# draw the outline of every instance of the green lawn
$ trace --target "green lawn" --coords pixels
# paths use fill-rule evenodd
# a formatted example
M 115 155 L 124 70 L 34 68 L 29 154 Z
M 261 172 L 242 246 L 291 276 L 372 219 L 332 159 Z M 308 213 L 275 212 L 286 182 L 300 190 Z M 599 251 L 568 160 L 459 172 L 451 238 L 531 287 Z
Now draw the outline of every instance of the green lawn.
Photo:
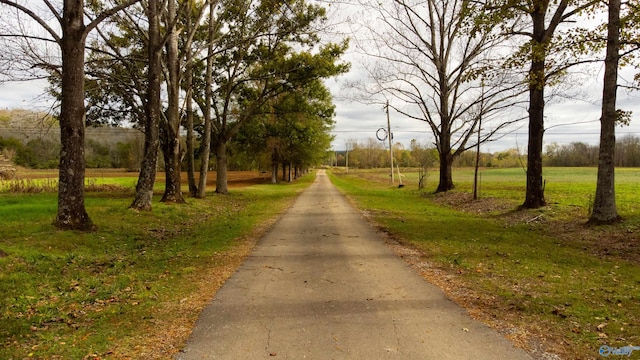
M 99 181 L 124 187 L 118 191 L 87 193 L 87 210 L 99 229 L 94 233 L 60 232 L 51 225 L 56 211 L 56 193 L 0 194 L 0 359 L 169 358 L 179 349 L 203 305 L 238 264 L 264 226 L 278 216 L 311 181 L 311 175 L 293 184 L 254 186 L 233 191 L 228 195 L 209 194 L 206 200 L 187 199 L 187 205 L 167 205 L 155 202 L 153 214 L 128 210 L 133 195 L 125 180 L 111 180 L 106 176 Z M 510 338 L 528 348 L 537 348 L 537 343 L 564 358 L 598 358 L 599 346 L 640 345 L 640 194 L 638 169 L 618 169 L 618 205 L 625 222 L 614 226 L 591 228 L 584 227 L 595 182 L 595 169 L 553 169 L 545 169 L 547 207 L 538 210 L 514 211 L 524 198 L 524 173 L 522 169 L 489 169 L 482 172 L 481 203 L 507 205 L 475 211 L 462 211 L 456 206 L 443 205 L 442 196 L 433 194 L 438 173 L 429 174 L 427 191 L 417 191 L 417 173 L 405 172 L 405 187 L 390 186 L 385 171 L 332 171 L 332 181 L 392 235 L 419 250 L 430 265 L 424 274 L 475 315 L 504 332 Z M 454 170 L 455 195 L 470 192 L 473 176 L 472 169 Z
M 86 209 L 99 230 L 89 233 L 56 230 L 51 224 L 55 216 L 57 197 L 56 193 L 0 194 L 0 359 L 168 358 L 180 348 L 201 308 L 248 251 L 254 238 L 264 230 L 264 225 L 274 220 L 314 178 L 310 175 L 292 184 L 272 185 L 259 185 L 231 191 L 228 195 L 209 194 L 206 200 L 187 199 L 187 205 L 169 205 L 155 202 L 153 213 L 138 212 L 127 209 L 133 197 L 131 191 L 87 192 Z M 123 180 L 103 178 L 104 183 L 123 185 Z
M 522 169 L 505 169 L 485 170 L 482 174 L 482 197 L 492 197 L 491 203 L 506 202 L 507 206 L 485 211 L 463 211 L 437 203 L 442 196 L 429 193 L 436 187 L 437 174 L 430 174 L 427 192 L 417 191 L 417 175 L 407 171 L 404 189 L 390 186 L 387 174 L 365 171 L 333 172 L 332 181 L 360 207 L 372 214 L 375 221 L 395 237 L 419 250 L 435 270 L 429 272 L 432 279 L 472 312 L 530 349 L 542 342 L 548 351 L 559 353 L 562 358 L 586 359 L 599 357 L 598 350 L 602 345 L 617 347 L 640 344 L 640 245 L 640 195 L 638 169 L 623 169 L 618 172 L 618 192 L 620 213 L 627 219 L 623 224 L 589 229 L 585 225 L 590 195 L 595 189 L 595 169 L 552 168 L 544 170 L 547 181 L 546 196 L 551 205 L 539 210 L 515 211 L 524 198 L 525 179 Z M 474 173 L 469 169 L 454 170 L 455 193 L 470 192 Z M 611 244 L 634 252 L 632 258 L 616 251 L 604 251 L 600 243 L 605 236 Z

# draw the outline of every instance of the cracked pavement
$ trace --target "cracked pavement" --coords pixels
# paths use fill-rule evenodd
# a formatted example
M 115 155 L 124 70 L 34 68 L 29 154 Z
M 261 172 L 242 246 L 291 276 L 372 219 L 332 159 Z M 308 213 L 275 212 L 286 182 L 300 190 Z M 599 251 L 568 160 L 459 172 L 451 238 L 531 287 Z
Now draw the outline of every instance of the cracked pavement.
M 243 264 L 223 286 L 202 313 L 186 346 L 176 358 L 181 360 L 200 359 L 492 359 L 532 359 L 529 355 L 483 324 L 470 318 L 464 310 L 447 299 L 439 289 L 422 278 L 386 246 L 383 239 L 332 185 L 324 172 L 320 169 L 314 182 L 263 238 Z

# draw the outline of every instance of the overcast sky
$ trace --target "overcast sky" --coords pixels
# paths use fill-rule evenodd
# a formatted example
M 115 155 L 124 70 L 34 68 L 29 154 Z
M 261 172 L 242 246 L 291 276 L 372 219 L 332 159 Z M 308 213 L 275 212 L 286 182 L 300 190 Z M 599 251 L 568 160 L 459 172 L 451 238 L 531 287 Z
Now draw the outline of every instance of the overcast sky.
M 556 96 L 548 98 L 545 110 L 545 145 L 553 143 L 566 144 L 578 141 L 596 145 L 599 143 L 599 121 L 601 109 L 602 80 L 604 69 L 603 64 L 592 65 L 588 70 L 579 69 L 581 75 L 577 77 L 568 77 L 565 81 L 567 85 L 562 97 Z M 361 56 L 352 49 L 346 58 L 352 65 L 351 72 L 335 80 L 326 82 L 334 94 L 337 112 L 333 146 L 337 150 L 346 149 L 346 142 L 351 140 L 364 141 L 368 138 L 375 138 L 377 129 L 387 126 L 386 114 L 382 106 L 372 106 L 351 102 L 345 99 L 348 90 L 344 89 L 349 80 L 360 79 L 363 72 Z M 390 114 L 391 129 L 394 134 L 394 140 L 408 147 L 411 140 L 415 139 L 424 144 L 430 145 L 434 143 L 433 136 L 426 123 L 406 118 L 392 110 Z M 519 147 L 521 151 L 526 152 L 528 123 L 524 121 L 501 133 L 501 138 L 483 145 L 481 152 L 492 152 Z M 640 137 L 640 91 L 632 92 L 619 89 L 617 107 L 624 110 L 633 112 L 631 126 L 617 128 L 617 138 L 630 134 Z M 621 69 L 620 76 L 623 82 L 633 80 L 633 69 Z M 353 14 L 355 10 L 348 5 L 342 4 L 340 10 L 343 17 Z M 515 109 L 509 116 L 526 116 L 526 109 Z M 365 18 L 365 22 L 373 21 L 359 14 L 351 18 L 361 19 Z M 549 89 L 546 93 L 550 94 L 553 90 Z M 358 35 L 346 34 L 351 37 Z
M 599 143 L 599 124 L 602 86 L 601 81 L 602 72 L 600 70 L 592 81 L 582 84 L 580 93 L 585 95 L 583 99 L 557 99 L 550 101 L 545 108 L 545 145 L 553 143 L 566 144 L 579 141 L 595 145 Z M 334 150 L 344 150 L 348 140 L 364 141 L 368 138 L 375 138 L 377 129 L 387 126 L 386 114 L 382 106 L 365 105 L 347 100 L 343 97 L 345 78 L 327 81 L 335 97 L 337 117 L 334 131 L 335 139 L 333 143 Z M 433 145 L 433 136 L 426 123 L 406 118 L 392 110 L 390 114 L 390 122 L 395 142 L 402 142 L 407 148 L 412 138 L 423 144 Z M 526 152 L 528 122 L 524 121 L 502 132 L 502 138 L 483 145 L 482 152 L 494 152 L 517 147 Z M 630 92 L 620 89 L 618 93 L 618 108 L 633 112 L 631 126 L 617 128 L 617 138 L 630 134 L 640 137 L 640 92 Z M 357 69 L 358 63 L 352 63 L 352 67 Z

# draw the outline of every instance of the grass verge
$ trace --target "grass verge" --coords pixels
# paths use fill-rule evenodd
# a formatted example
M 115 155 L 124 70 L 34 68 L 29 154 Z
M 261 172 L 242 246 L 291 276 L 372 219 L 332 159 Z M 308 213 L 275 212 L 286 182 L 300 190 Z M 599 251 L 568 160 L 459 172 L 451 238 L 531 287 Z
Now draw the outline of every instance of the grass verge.
M 460 171 L 457 191 L 444 195 L 413 191 L 412 174 L 407 173 L 405 188 L 390 187 L 387 174 L 370 172 L 331 173 L 332 181 L 358 205 L 379 227 L 393 238 L 415 250 L 411 262 L 427 278 L 438 285 L 453 299 L 468 309 L 471 314 L 501 331 L 506 336 L 541 359 L 552 352 L 564 359 L 597 359 L 601 346 L 620 347 L 631 345 L 640 346 L 640 233 L 637 203 L 639 194 L 622 187 L 623 215 L 627 222 L 613 226 L 593 228 L 585 227 L 591 176 L 591 169 L 583 177 L 571 169 L 555 169 L 557 179 L 572 179 L 563 183 L 552 176 L 549 184 L 554 186 L 552 205 L 538 210 L 514 211 L 518 204 L 514 199 L 524 196 L 519 172 L 492 173 L 498 185 L 484 179 L 483 190 L 495 197 L 474 202 L 465 194 L 469 191 L 468 174 Z M 630 188 L 637 187 L 636 182 L 629 182 Z
M 240 263 L 266 228 L 291 204 L 297 194 L 311 183 L 314 175 L 309 175 L 292 184 L 274 185 L 259 185 L 233 190 L 227 195 L 210 195 L 204 200 L 189 199 L 186 206 L 155 203 L 153 213 L 136 212 L 126 209 L 132 200 L 130 191 L 88 192 L 86 198 L 87 209 L 99 230 L 92 233 L 66 232 L 57 231 L 51 224 L 56 209 L 56 193 L 0 194 L 0 349 L 0 359 L 90 359 L 107 358 L 168 359 L 182 347 L 200 311 L 219 287 Z

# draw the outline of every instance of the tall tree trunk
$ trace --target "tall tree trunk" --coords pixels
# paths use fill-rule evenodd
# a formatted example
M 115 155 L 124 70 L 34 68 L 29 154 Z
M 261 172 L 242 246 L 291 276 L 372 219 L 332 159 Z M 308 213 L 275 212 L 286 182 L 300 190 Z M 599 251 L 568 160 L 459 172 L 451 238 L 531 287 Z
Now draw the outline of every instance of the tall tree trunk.
M 195 148 L 194 144 L 195 140 L 194 133 L 194 116 L 192 95 L 193 79 L 193 63 L 192 38 L 188 36 L 188 40 L 185 46 L 186 47 L 185 88 L 187 89 L 186 100 L 186 146 L 187 168 L 187 173 L 189 193 L 192 197 L 197 197 L 198 193 L 198 188 L 195 177 Z M 193 25 L 191 17 L 187 16 L 187 32 L 193 32 Z
M 439 184 L 435 192 L 445 192 L 451 190 L 455 188 L 452 178 L 452 164 L 453 158 L 451 154 L 445 154 L 440 155 L 440 163 L 439 170 L 440 168 L 439 180 Z
M 525 201 L 522 206 L 524 208 L 538 208 L 545 205 L 542 171 L 542 158 L 544 127 L 544 89 L 546 84 L 545 73 L 545 62 L 548 45 L 546 37 L 545 20 L 545 16 L 547 7 L 539 5 L 542 2 L 537 2 L 535 10 L 532 14 L 533 26 L 532 55 L 531 65 L 529 73 L 529 90 L 530 94 L 529 115 L 529 124 L 527 166 L 527 181 Z
M 445 192 L 454 189 L 454 186 L 452 178 L 452 168 L 453 156 L 451 153 L 451 134 L 448 125 L 448 119 L 442 119 L 442 124 L 439 145 L 438 149 L 439 153 L 439 167 L 440 171 L 439 178 L 439 183 L 436 192 Z
M 162 46 L 160 34 L 159 11 L 157 1 L 148 1 L 147 16 L 149 20 L 149 36 L 148 55 L 149 59 L 147 100 L 145 108 L 144 153 L 137 185 L 135 199 L 129 208 L 140 210 L 148 211 L 152 210 L 152 204 L 153 190 L 156 177 L 159 140 L 159 122 L 161 107 L 160 97 L 161 85 L 162 63 Z
M 227 143 L 225 139 L 220 139 L 220 137 L 216 143 L 216 158 L 217 162 L 216 181 L 216 193 L 224 194 L 228 193 L 227 174 Z
M 179 100 L 180 102 L 180 82 L 178 48 L 178 37 L 176 24 L 169 29 L 169 34 L 166 46 L 167 50 L 168 94 L 168 104 L 164 135 L 166 138 L 162 143 L 165 162 L 166 186 L 164 194 L 161 200 L 163 202 L 185 203 L 181 190 L 181 186 L 180 125 Z M 176 4 L 176 0 L 169 0 L 167 4 L 167 15 L 168 23 L 173 22 L 177 15 Z
M 163 153 L 165 165 L 165 190 L 160 202 L 185 203 L 181 190 L 181 171 L 180 150 L 179 135 L 172 131 L 173 130 L 171 126 L 167 126 L 161 134 L 162 138 L 161 144 L 163 149 Z
M 615 193 L 615 168 L 614 164 L 615 152 L 615 135 L 617 88 L 620 41 L 620 31 L 621 23 L 620 18 L 621 0 L 609 0 L 609 12 L 608 29 L 607 52 L 605 62 L 605 68 L 602 107 L 600 143 L 598 167 L 597 186 L 593 209 L 588 223 L 600 224 L 617 222 L 621 219 L 617 212 Z
M 84 196 L 85 164 L 84 150 L 85 132 L 84 77 L 84 56 L 85 44 L 84 5 L 82 0 L 64 0 L 61 47 L 62 57 L 61 111 L 60 115 L 61 145 L 59 176 L 58 209 L 54 225 L 61 229 L 66 229 L 86 231 L 92 230 L 94 226 L 85 209 Z
M 531 209 L 538 208 L 545 205 L 542 171 L 543 171 L 542 158 L 544 127 L 544 89 L 530 89 L 529 129 L 527 163 L 527 182 L 525 200 L 523 207 Z M 544 67 L 544 61 L 541 66 Z
M 213 98 L 213 63 L 214 59 L 213 54 L 213 43 L 215 35 L 214 21 L 215 7 L 215 3 L 211 1 L 209 12 L 209 25 L 207 54 L 205 80 L 205 108 L 203 109 L 204 121 L 204 128 L 201 146 L 201 162 L 198 192 L 197 197 L 203 199 L 206 195 L 206 191 L 208 172 L 211 150 L 212 122 L 212 117 L 211 113 Z

